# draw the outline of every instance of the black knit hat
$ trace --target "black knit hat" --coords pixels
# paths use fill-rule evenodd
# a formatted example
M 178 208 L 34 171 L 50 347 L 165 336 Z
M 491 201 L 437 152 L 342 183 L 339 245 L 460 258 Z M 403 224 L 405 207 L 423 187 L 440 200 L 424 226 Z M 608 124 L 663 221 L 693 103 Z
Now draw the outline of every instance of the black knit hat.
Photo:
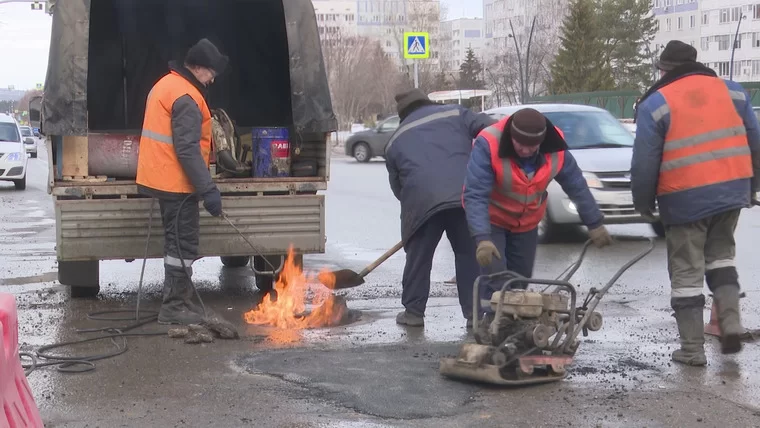
M 205 38 L 202 39 L 189 49 L 185 58 L 185 64 L 189 66 L 196 66 L 208 68 L 214 71 L 217 75 L 222 74 L 228 63 L 229 59 L 227 56 L 221 54 L 217 48 L 212 42 Z
M 522 145 L 529 146 L 538 146 L 543 142 L 546 135 L 547 123 L 545 116 L 533 108 L 524 108 L 514 113 L 511 118 L 511 122 L 510 133 L 512 138 Z
M 694 47 L 679 40 L 671 40 L 664 49 L 659 59 L 655 64 L 657 68 L 663 71 L 670 71 L 682 64 L 691 62 L 694 63 L 697 61 L 697 51 Z
M 422 90 L 418 89 L 412 89 L 412 90 L 400 93 L 395 96 L 395 99 L 397 103 L 397 112 L 400 114 L 413 104 L 420 101 L 426 102 L 430 102 L 429 98 Z

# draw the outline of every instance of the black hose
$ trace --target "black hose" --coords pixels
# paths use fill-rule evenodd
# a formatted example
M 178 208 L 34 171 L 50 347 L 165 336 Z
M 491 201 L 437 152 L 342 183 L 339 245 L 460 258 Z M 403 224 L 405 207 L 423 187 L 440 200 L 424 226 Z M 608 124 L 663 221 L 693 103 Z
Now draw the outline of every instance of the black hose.
M 82 334 L 103 332 L 107 334 L 84 339 L 55 343 L 38 348 L 36 352 L 20 352 L 18 356 L 32 360 L 28 363 L 21 362 L 27 376 L 39 368 L 53 366 L 57 366 L 58 372 L 71 373 L 82 373 L 91 371 L 96 368 L 94 361 L 111 358 L 126 353 L 128 349 L 127 337 L 136 337 L 165 336 L 167 332 L 129 332 L 132 330 L 157 321 L 158 311 L 142 311 L 151 315 L 141 317 L 140 312 L 145 266 L 147 261 L 152 228 L 153 213 L 155 205 L 154 197 L 151 202 L 147 235 L 145 249 L 139 282 L 136 305 L 134 309 L 130 308 L 118 310 L 100 311 L 88 313 L 87 318 L 91 320 L 104 321 L 135 321 L 125 326 L 82 329 L 75 329 L 76 333 Z M 109 340 L 114 347 L 111 352 L 82 356 L 72 356 L 56 355 L 48 352 L 52 350 L 101 340 Z M 179 259 L 206 317 L 206 307 L 193 281 L 181 251 L 179 235 L 179 225 L 180 213 L 185 203 L 197 195 L 193 193 L 188 195 L 180 202 L 175 217 L 175 241 Z M 229 224 L 274 271 L 276 269 L 272 265 L 239 229 L 231 222 L 227 216 L 222 216 Z M 127 317 L 110 317 L 104 315 L 123 314 L 135 314 Z M 40 359 L 49 360 L 43 363 Z

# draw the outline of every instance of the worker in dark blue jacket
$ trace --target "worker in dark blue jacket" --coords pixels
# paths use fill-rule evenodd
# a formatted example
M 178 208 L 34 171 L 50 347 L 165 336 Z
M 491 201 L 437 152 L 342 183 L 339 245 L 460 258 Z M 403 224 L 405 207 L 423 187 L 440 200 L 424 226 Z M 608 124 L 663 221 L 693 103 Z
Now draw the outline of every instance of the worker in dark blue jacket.
M 474 243 L 468 232 L 461 196 L 465 174 L 473 140 L 482 130 L 496 121 L 484 114 L 477 114 L 459 105 L 436 105 L 421 91 L 416 89 L 396 96 L 397 108 L 401 121 L 400 126 L 389 142 L 386 151 L 387 166 L 391 189 L 401 204 L 401 231 L 406 253 L 406 261 L 402 281 L 402 300 L 405 310 L 398 314 L 397 323 L 408 326 L 422 326 L 430 289 L 430 277 L 434 253 L 445 230 L 454 251 L 457 283 L 460 304 L 468 326 L 472 326 L 472 301 L 473 285 L 478 273 Z
M 603 223 L 603 216 L 574 158 L 570 152 L 562 134 L 544 115 L 534 109 L 524 108 L 484 130 L 475 142 L 468 167 L 463 198 L 470 230 L 477 243 L 476 255 L 485 275 L 508 270 L 528 278 L 532 277 L 538 241 L 538 226 L 546 211 L 546 191 L 551 181 L 556 180 L 578 209 L 581 220 L 588 227 L 590 240 L 599 247 L 609 245 L 612 241 Z M 481 313 L 491 313 L 490 303 L 491 295 L 503 285 L 485 281 L 480 291 Z

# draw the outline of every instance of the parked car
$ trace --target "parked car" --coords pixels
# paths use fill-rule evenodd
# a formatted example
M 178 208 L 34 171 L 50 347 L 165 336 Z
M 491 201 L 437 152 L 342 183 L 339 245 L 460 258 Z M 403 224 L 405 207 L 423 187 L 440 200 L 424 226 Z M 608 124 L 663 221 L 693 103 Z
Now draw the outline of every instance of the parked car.
M 19 127 L 14 118 L 8 115 L 0 113 L 0 180 L 13 182 L 17 190 L 24 190 L 26 186 L 27 158 Z
M 502 107 L 489 110 L 487 113 L 496 119 L 500 119 L 524 107 L 531 107 L 541 112 L 563 131 L 570 151 L 581 169 L 591 191 L 605 217 L 605 224 L 622 224 L 649 223 L 634 211 L 630 181 L 630 169 L 634 136 L 609 112 L 598 107 L 572 104 L 538 104 Z M 581 221 L 575 206 L 556 181 L 552 181 L 548 189 L 548 198 L 546 214 L 539 226 L 539 238 L 544 242 L 567 227 L 580 225 Z M 658 222 L 651 225 L 654 231 L 660 237 L 664 237 L 664 226 Z
M 345 147 L 345 155 L 352 156 L 359 162 L 368 162 L 374 157 L 380 156 L 385 157 L 385 149 L 394 132 L 398 129 L 400 123 L 400 119 L 396 114 L 378 123 L 376 127 L 365 131 L 355 133 L 346 140 Z
M 38 141 L 34 134 L 32 128 L 28 126 L 21 126 L 19 127 L 23 139 L 26 153 L 30 153 L 32 158 L 37 158 L 37 153 Z

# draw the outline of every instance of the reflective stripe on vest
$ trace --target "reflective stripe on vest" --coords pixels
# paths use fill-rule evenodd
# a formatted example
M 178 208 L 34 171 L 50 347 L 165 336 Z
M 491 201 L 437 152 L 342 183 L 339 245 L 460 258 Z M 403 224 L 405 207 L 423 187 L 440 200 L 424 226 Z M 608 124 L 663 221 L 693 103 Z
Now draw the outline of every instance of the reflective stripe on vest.
M 532 178 L 528 178 L 526 174 L 512 158 L 503 159 L 498 156 L 499 143 L 503 134 L 503 130 L 509 118 L 507 117 L 483 131 L 480 135 L 484 137 L 488 143 L 491 154 L 491 161 L 495 176 L 495 183 L 491 194 L 489 212 L 491 223 L 514 232 L 524 232 L 534 229 L 542 219 L 546 208 L 545 194 L 550 182 L 557 176 L 564 162 L 564 151 L 543 154 L 543 161 Z
M 751 156 L 743 120 L 736 110 L 735 101 L 742 101 L 745 97 L 734 91 L 729 91 L 722 79 L 708 76 L 697 75 L 685 77 L 658 90 L 665 99 L 667 107 L 658 109 L 653 117 L 658 120 L 668 114 L 670 123 L 665 139 L 658 183 L 657 194 L 662 195 L 706 186 L 718 183 L 753 177 Z
M 203 96 L 195 86 L 176 72 L 172 71 L 157 82 L 151 90 L 148 96 L 140 143 L 136 183 L 157 190 L 174 193 L 193 193 L 195 189 L 179 161 L 173 144 L 172 129 L 172 106 L 177 99 L 185 95 L 191 96 L 198 106 L 202 116 L 200 150 L 204 162 L 208 167 L 211 149 L 211 114 Z

